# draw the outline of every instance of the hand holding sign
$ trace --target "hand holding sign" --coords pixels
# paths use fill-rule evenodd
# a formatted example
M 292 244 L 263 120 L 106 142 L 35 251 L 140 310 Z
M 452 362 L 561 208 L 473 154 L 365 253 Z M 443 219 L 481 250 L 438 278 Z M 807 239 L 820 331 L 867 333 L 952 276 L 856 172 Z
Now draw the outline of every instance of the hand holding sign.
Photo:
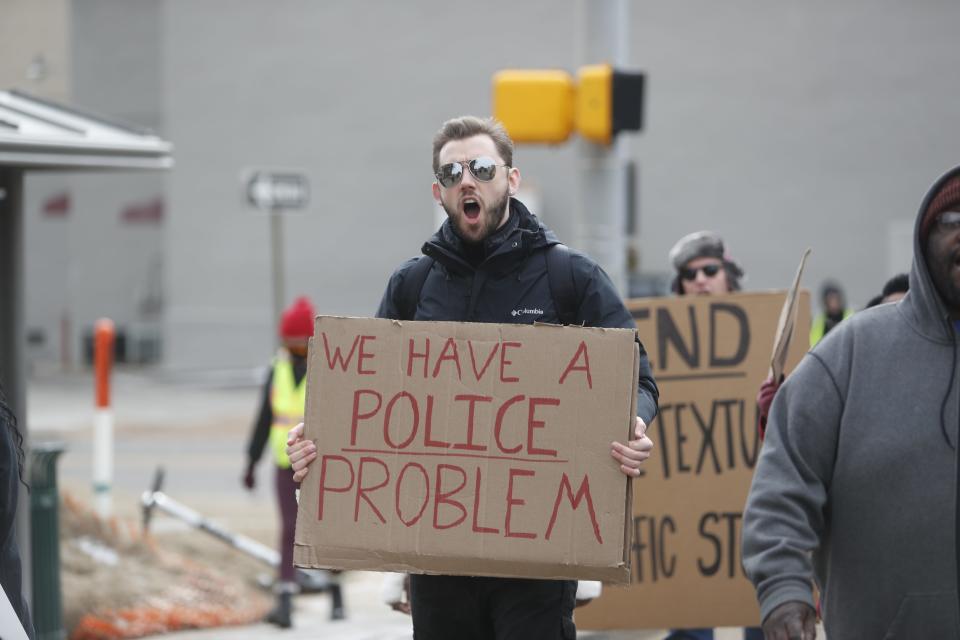
M 816 640 L 816 612 L 809 604 L 799 601 L 788 601 L 775 608 L 767 617 L 763 625 L 763 630 L 765 637 L 775 640 Z
M 636 477 L 640 475 L 640 467 L 643 462 L 650 457 L 653 446 L 652 440 L 646 436 L 646 423 L 637 415 L 635 426 L 636 439 L 629 440 L 627 445 L 616 442 L 612 442 L 611 456 L 620 463 L 620 471 L 629 477 Z
M 315 442 L 303 439 L 304 423 L 299 423 L 289 431 L 286 450 L 287 455 L 290 460 L 294 474 L 293 478 L 295 482 L 299 483 L 306 477 L 309 465 L 317 456 L 317 452 Z

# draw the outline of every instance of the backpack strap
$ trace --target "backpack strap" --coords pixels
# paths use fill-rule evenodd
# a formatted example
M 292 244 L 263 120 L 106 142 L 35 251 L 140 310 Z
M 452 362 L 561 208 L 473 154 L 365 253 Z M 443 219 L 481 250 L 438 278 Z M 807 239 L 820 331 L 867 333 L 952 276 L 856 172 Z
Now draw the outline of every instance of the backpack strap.
M 399 298 L 396 302 L 398 307 L 400 320 L 413 320 L 415 315 L 421 292 L 427 277 L 434 263 L 434 259 L 425 255 L 421 255 L 406 273 L 398 289 Z
M 561 323 L 565 325 L 577 324 L 577 313 L 579 305 L 579 297 L 573 275 L 572 259 L 569 248 L 561 243 L 549 246 L 546 252 L 546 264 L 549 287 Z

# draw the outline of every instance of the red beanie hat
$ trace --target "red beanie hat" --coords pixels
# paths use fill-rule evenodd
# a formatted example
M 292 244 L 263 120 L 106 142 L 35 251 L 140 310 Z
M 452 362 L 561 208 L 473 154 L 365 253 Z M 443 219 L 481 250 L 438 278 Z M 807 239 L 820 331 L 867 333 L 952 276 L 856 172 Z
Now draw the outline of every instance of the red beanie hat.
M 955 175 L 944 183 L 937 191 L 931 200 L 923 216 L 920 227 L 920 239 L 924 244 L 936 219 L 942 213 L 960 208 L 960 175 Z
M 309 299 L 305 295 L 296 299 L 282 314 L 279 330 L 280 336 L 285 339 L 294 338 L 305 338 L 312 337 L 314 333 L 314 308 Z

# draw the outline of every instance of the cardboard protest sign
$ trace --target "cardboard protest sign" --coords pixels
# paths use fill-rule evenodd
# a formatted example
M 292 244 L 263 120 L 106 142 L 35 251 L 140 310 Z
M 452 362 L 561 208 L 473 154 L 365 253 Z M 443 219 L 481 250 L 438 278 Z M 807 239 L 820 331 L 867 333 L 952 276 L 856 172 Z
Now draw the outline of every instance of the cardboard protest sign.
M 301 485 L 294 557 L 297 566 L 479 575 L 629 581 L 628 529 L 629 483 L 609 454 L 611 441 L 629 439 L 634 422 L 638 353 L 633 330 L 440 322 L 405 322 L 377 319 L 318 317 L 308 359 L 305 436 L 316 441 L 319 454 Z
M 756 394 L 770 367 L 770 355 L 785 292 L 641 299 L 628 302 L 660 389 L 660 414 L 646 430 L 657 447 L 633 486 L 634 495 L 631 550 L 633 570 L 632 586 L 606 588 L 600 598 L 577 611 L 577 627 L 588 629 L 678 628 L 758 625 L 760 621 L 755 592 L 741 569 L 740 541 L 742 513 L 761 443 L 757 429 Z M 810 328 L 809 292 L 802 291 L 794 331 L 802 337 Z M 793 340 L 786 366 L 789 373 L 805 352 L 805 340 Z
M 784 373 L 784 369 L 789 352 L 792 338 L 795 334 L 794 329 L 799 308 L 800 283 L 806 262 L 812 250 L 808 247 L 803 254 L 791 288 L 787 292 L 786 299 L 781 310 L 775 335 L 773 352 L 771 356 L 771 363 L 768 377 L 778 381 Z

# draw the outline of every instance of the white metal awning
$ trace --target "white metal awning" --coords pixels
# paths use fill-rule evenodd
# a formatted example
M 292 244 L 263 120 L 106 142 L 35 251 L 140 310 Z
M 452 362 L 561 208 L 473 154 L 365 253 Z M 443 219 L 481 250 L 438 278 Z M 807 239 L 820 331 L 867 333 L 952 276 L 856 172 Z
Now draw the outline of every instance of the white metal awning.
M 15 166 L 27 169 L 165 169 L 172 167 L 172 145 L 147 130 L 111 121 L 103 117 L 40 99 L 18 91 L 0 91 L 0 166 Z

